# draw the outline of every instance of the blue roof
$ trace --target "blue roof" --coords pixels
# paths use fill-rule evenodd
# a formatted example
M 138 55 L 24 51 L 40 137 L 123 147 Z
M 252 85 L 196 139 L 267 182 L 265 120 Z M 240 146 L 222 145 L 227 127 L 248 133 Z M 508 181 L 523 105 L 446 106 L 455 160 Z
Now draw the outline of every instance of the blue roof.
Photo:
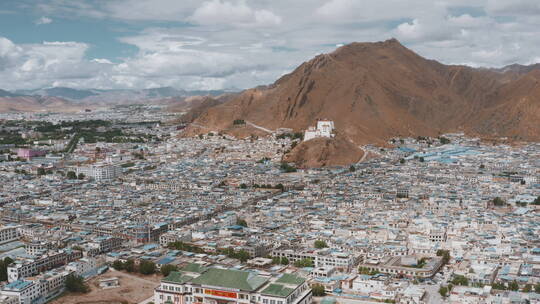
M 10 283 L 5 286 L 6 289 L 19 290 L 21 290 L 31 285 L 32 283 L 32 282 L 20 280 L 17 280 L 17 281 Z
M 166 257 L 162 259 L 157 262 L 157 264 L 163 265 L 168 264 L 169 264 L 175 260 L 175 258 L 171 257 Z

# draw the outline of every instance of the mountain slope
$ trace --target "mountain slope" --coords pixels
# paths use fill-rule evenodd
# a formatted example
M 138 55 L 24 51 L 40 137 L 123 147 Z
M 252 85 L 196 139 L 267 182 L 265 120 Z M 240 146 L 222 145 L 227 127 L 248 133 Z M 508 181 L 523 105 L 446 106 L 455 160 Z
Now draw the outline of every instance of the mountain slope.
M 514 70 L 504 71 L 445 65 L 421 57 L 392 39 L 384 42 L 372 43 L 354 43 L 340 48 L 329 54 L 320 55 L 303 64 L 294 71 L 278 80 L 272 86 L 247 90 L 233 100 L 206 110 L 195 122 L 213 129 L 221 131 L 231 129 L 234 119 L 242 119 L 270 129 L 285 127 L 300 131 L 315 123 L 318 118 L 326 118 L 334 121 L 340 133 L 357 144 L 380 143 L 393 136 L 415 136 L 422 135 L 435 136 L 441 133 L 462 130 L 472 134 L 486 136 L 516 136 L 528 140 L 540 140 L 540 127 L 538 123 L 539 94 L 537 86 L 536 69 L 532 68 L 530 72 L 517 76 L 508 77 L 508 73 L 518 73 Z M 188 135 L 198 131 L 188 130 Z

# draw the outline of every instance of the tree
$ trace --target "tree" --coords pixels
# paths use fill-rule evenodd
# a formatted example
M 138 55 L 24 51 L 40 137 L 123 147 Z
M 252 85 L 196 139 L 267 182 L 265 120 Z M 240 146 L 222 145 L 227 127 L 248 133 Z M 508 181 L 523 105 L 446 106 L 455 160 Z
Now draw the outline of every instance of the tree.
M 425 162 L 425 158 L 424 157 L 420 157 L 419 160 L 421 162 Z
M 82 180 L 86 177 L 85 176 L 83 173 L 79 173 L 78 175 L 78 179 L 81 180 Z
M 495 206 L 502 206 L 506 205 L 506 203 L 502 198 L 498 197 L 497 197 L 492 200 L 494 201 L 492 201 Z
M 305 267 L 313 267 L 313 261 L 311 259 L 307 258 L 303 259 L 302 259 L 295 262 L 294 265 L 296 267 L 302 268 Z
M 8 280 L 7 269 L 10 264 L 14 262 L 13 261 L 11 258 L 7 257 L 3 260 L 0 260 L 0 282 L 2 281 L 6 281 Z
M 400 164 L 405 164 L 406 160 L 403 158 L 400 159 Z
M 540 293 L 540 283 L 538 283 L 536 284 L 534 289 L 536 293 Z
M 282 162 L 280 168 L 283 172 L 288 173 L 297 172 L 297 170 L 296 168 L 292 166 L 287 163 L 283 162 L 283 164 Z
M 355 166 L 353 165 L 352 164 L 349 168 L 350 173 L 351 172 L 355 172 L 356 170 Z
M 455 285 L 468 286 L 469 284 L 469 283 L 468 279 L 464 276 L 460 275 L 456 275 L 451 282 Z
M 139 272 L 142 274 L 147 275 L 154 274 L 156 270 L 156 266 L 154 262 L 150 261 L 142 260 L 140 263 L 139 268 Z
M 135 270 L 135 265 L 133 260 L 130 259 L 128 260 L 124 263 L 124 269 L 128 272 L 135 272 L 136 268 Z
M 248 252 L 244 250 L 241 250 L 236 253 L 237 257 L 241 262 L 246 262 L 249 258 L 250 260 L 250 256 Z
M 248 226 L 247 222 L 243 219 L 238 218 L 236 222 L 237 225 L 245 227 L 249 227 Z
M 75 172 L 73 171 L 68 171 L 67 174 L 67 178 L 72 180 L 77 179 L 77 176 Z
M 527 284 L 523 289 L 522 291 L 526 293 L 532 292 L 532 288 L 533 289 L 531 284 Z
M 165 277 L 167 277 L 171 272 L 178 271 L 178 270 L 177 266 L 168 264 L 169 265 L 166 265 L 162 266 L 160 270 L 162 275 Z
M 326 248 L 328 247 L 327 243 L 323 240 L 316 240 L 314 244 L 315 248 L 319 249 Z
M 443 260 L 442 261 L 443 265 L 445 265 L 449 263 L 451 257 L 449 251 L 447 250 L 443 250 L 441 249 L 437 251 L 436 255 L 438 256 L 442 256 Z
M 288 258 L 284 257 L 282 257 L 280 263 L 283 265 L 288 265 L 289 263 L 289 262 Z
M 504 284 L 497 282 L 495 282 L 491 285 L 493 289 L 502 290 L 506 290 L 506 286 Z
M 43 167 L 39 167 L 41 168 L 38 168 L 37 173 L 38 176 L 42 176 L 46 174 L 46 172 L 44 168 Z
M 112 266 L 115 270 L 119 271 L 124 270 L 124 263 L 122 261 L 118 260 L 117 260 L 113 262 Z
M 90 288 L 89 287 L 84 281 L 83 277 L 75 275 L 76 274 L 69 274 L 66 278 L 65 285 L 66 289 L 71 292 L 78 293 L 85 293 L 89 292 Z
M 508 288 L 509 290 L 514 291 L 518 291 L 519 289 L 519 284 L 515 281 L 513 281 L 509 283 Z
M 540 196 L 539 196 L 534 200 L 533 204 L 536 205 L 540 205 Z
M 443 137 L 439 137 L 439 140 L 442 145 L 449 144 L 451 141 L 447 138 Z
M 247 189 L 247 185 L 244 183 L 243 182 L 240 186 L 241 189 Z
M 446 297 L 447 296 L 449 289 L 448 291 L 448 287 L 441 286 L 439 289 L 439 292 L 442 297 Z
M 483 164 L 482 163 L 479 167 L 479 169 L 485 169 L 485 165 Z
M 316 284 L 312 286 L 312 295 L 318 297 L 324 296 L 325 294 L 325 290 L 324 286 L 319 284 Z

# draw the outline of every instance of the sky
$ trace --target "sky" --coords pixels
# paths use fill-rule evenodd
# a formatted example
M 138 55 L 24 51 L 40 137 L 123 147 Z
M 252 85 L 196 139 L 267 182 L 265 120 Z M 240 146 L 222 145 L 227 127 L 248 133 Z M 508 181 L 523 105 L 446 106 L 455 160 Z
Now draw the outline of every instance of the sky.
M 111 89 L 137 89 L 170 86 L 180 89 L 202 90 L 219 89 L 243 89 L 270 83 L 316 55 L 333 51 L 338 46 L 353 42 L 379 41 L 394 38 L 421 55 L 448 64 L 464 64 L 477 67 L 501 67 L 512 63 L 531 64 L 540 62 L 540 0 L 0 0 L 0 88 L 9 90 L 60 87 Z

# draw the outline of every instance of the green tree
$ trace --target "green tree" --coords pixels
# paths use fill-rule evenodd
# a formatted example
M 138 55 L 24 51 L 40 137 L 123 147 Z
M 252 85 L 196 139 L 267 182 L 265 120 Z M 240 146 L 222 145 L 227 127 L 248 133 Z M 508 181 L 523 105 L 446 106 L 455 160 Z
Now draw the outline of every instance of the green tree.
M 485 165 L 483 164 L 482 163 L 479 167 L 479 169 L 485 169 Z
M 247 185 L 244 183 L 243 182 L 240 186 L 241 189 L 247 189 Z
M 506 286 L 504 284 L 497 282 L 495 282 L 491 285 L 493 289 L 502 290 L 506 290 Z
M 315 248 L 319 249 L 326 248 L 328 247 L 327 243 L 323 240 L 316 240 L 314 243 Z
M 464 276 L 460 275 L 456 275 L 451 282 L 455 285 L 468 286 L 469 284 L 469 283 L 468 279 Z
M 446 297 L 448 294 L 448 287 L 441 286 L 439 289 L 439 292 L 442 297 Z
M 317 297 L 321 297 L 325 295 L 325 290 L 324 286 L 319 284 L 316 284 L 312 286 L 312 295 Z
M 403 158 L 400 159 L 400 164 L 405 164 L 406 160 Z
M 86 293 L 90 291 L 90 290 L 89 286 L 85 283 L 83 277 L 75 275 L 76 274 L 69 274 L 66 278 L 65 285 L 66 289 L 71 292 L 78 293 Z
M 118 260 L 117 260 L 113 262 L 112 266 L 114 269 L 119 271 L 124 270 L 124 263 L 122 261 Z
M 352 164 L 349 168 L 350 173 L 351 172 L 355 172 L 356 170 L 355 166 L 353 165 Z
M 536 205 L 540 205 L 540 196 L 539 196 L 534 200 L 533 204 Z
M 534 286 L 536 287 L 534 288 L 536 293 L 540 293 L 540 283 L 538 283 Z
M 13 263 L 13 261 L 11 258 L 7 257 L 3 260 L 0 260 L 0 282 L 3 281 L 7 281 L 8 279 L 7 269 L 9 265 Z
M 154 262 L 150 261 L 142 260 L 140 263 L 139 268 L 139 272 L 142 274 L 147 275 L 154 274 L 156 270 L 156 266 Z
M 67 174 L 67 178 L 72 180 L 77 179 L 77 176 L 75 172 L 73 171 L 68 171 Z
M 288 265 L 289 263 L 289 262 L 288 258 L 284 257 L 282 257 L 280 263 L 283 265 Z
M 287 163 L 283 162 L 283 164 L 282 162 L 280 168 L 283 172 L 288 173 L 297 172 L 297 170 L 296 168 L 292 166 Z
M 312 259 L 306 258 L 304 259 L 302 259 L 295 262 L 294 265 L 296 267 L 313 267 L 313 263 Z
M 519 289 L 519 284 L 515 281 L 513 281 L 508 284 L 508 289 L 512 291 L 518 291 Z
M 133 260 L 130 259 L 128 260 L 124 263 L 124 268 L 126 271 L 132 273 L 130 272 L 135 272 L 136 268 L 135 270 L 135 264 Z
M 443 265 L 447 265 L 451 258 L 450 254 L 448 250 L 444 250 L 440 249 L 441 250 L 438 250 L 436 254 L 437 256 L 441 256 L 443 260 L 442 261 Z
M 245 262 L 250 259 L 250 256 L 248 252 L 244 250 L 239 250 L 241 251 L 238 251 L 236 255 L 237 255 L 237 260 L 238 258 L 241 262 Z
M 165 277 L 167 277 L 171 272 L 178 271 L 178 270 L 177 266 L 169 264 L 167 265 L 162 266 L 160 270 L 161 274 Z
M 443 137 L 439 137 L 439 140 L 442 145 L 449 144 L 451 141 L 447 138 Z
M 39 167 L 41 168 L 38 168 L 37 173 L 38 176 L 42 176 L 46 174 L 46 172 L 44 168 L 43 167 Z
M 492 201 L 495 206 L 502 206 L 506 205 L 506 203 L 502 198 L 498 197 L 497 197 L 492 200 L 494 201 Z
M 248 227 L 248 225 L 246 221 L 246 220 L 238 218 L 236 222 L 237 225 L 245 227 Z
M 532 288 L 533 289 L 531 284 L 527 284 L 523 289 L 522 291 L 526 293 L 528 293 L 532 292 Z
M 85 176 L 83 173 L 79 173 L 78 175 L 78 179 L 81 180 L 82 180 L 86 177 Z

